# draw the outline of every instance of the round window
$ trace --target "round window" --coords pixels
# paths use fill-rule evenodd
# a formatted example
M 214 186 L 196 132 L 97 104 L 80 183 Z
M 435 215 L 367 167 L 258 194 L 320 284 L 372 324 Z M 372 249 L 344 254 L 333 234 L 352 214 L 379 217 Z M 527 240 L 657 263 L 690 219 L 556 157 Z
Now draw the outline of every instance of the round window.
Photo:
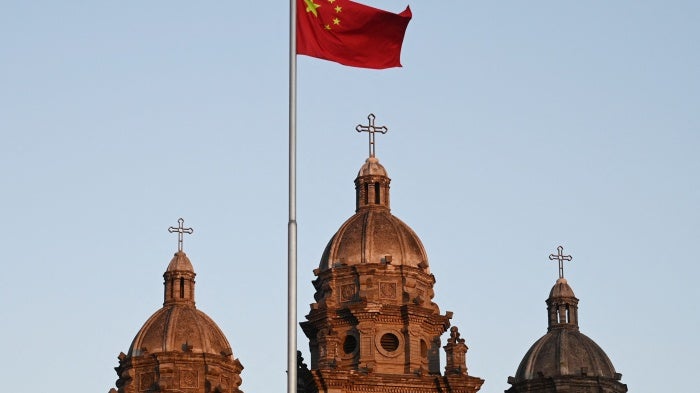
M 380 343 L 381 347 L 388 352 L 393 352 L 397 350 L 399 346 L 399 340 L 397 336 L 392 333 L 385 333 L 381 338 Z

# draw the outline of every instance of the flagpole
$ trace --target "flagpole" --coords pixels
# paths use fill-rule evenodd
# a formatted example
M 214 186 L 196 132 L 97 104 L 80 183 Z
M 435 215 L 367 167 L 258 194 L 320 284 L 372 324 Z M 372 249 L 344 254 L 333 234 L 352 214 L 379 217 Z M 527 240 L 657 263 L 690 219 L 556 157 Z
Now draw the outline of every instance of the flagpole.
M 287 348 L 287 393 L 297 393 L 297 283 L 297 232 L 296 209 L 296 89 L 296 26 L 297 0 L 290 0 L 289 43 L 289 210 L 288 233 L 288 322 L 287 330 L 288 337 Z

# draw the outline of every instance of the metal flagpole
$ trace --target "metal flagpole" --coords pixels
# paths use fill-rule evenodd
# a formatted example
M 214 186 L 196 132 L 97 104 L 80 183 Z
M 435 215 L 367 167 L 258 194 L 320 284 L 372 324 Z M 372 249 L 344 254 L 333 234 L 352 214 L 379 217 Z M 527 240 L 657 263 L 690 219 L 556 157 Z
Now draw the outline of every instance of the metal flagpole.
M 296 209 L 296 26 L 297 0 L 290 0 L 289 47 L 289 210 L 288 233 L 288 322 L 287 331 L 288 335 L 287 350 L 287 393 L 297 393 L 297 261 L 297 232 Z

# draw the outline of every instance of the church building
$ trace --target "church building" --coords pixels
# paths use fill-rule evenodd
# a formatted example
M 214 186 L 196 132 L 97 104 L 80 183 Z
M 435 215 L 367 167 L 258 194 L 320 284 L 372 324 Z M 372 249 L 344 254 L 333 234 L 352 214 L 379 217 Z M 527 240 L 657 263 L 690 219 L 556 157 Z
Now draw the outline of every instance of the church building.
M 314 272 L 314 301 L 301 327 L 308 340 L 310 356 L 307 363 L 298 355 L 298 393 L 477 393 L 485 380 L 468 374 L 466 342 L 456 326 L 451 326 L 452 311 L 442 312 L 433 300 L 436 277 L 431 273 L 427 254 L 419 237 L 408 225 L 392 214 L 390 207 L 390 179 L 387 171 L 375 155 L 375 133 L 386 133 L 387 127 L 374 125 L 375 115 L 369 114 L 369 126 L 358 125 L 356 131 L 369 133 L 369 155 L 355 178 L 355 213 L 344 222 L 330 239 Z M 194 306 L 195 273 L 192 264 L 182 249 L 182 234 L 193 232 L 180 221 L 168 231 L 178 233 L 178 249 L 164 273 L 164 304 L 144 324 L 133 340 L 127 354 L 119 354 L 116 386 L 109 393 L 166 392 L 209 393 L 240 393 L 242 364 L 234 356 L 229 342 L 213 320 Z M 559 277 L 546 300 L 548 317 L 548 332 L 533 344 L 508 382 L 511 386 L 505 393 L 626 393 L 627 389 L 605 352 L 592 340 L 579 331 L 578 301 L 563 274 L 563 261 L 571 260 L 560 246 L 550 259 L 559 261 Z M 450 331 L 444 346 L 440 337 Z
M 301 368 L 298 374 L 303 380 L 302 386 L 305 393 L 389 392 L 394 393 L 475 393 L 484 381 L 468 374 L 466 362 L 467 347 L 457 328 L 449 326 L 452 312 L 443 313 L 433 301 L 435 277 L 430 272 L 427 254 L 420 239 L 410 227 L 390 212 L 390 177 L 375 155 L 374 135 L 376 131 L 386 132 L 386 128 L 374 126 L 374 115 L 369 115 L 369 126 L 358 126 L 357 131 L 368 131 L 370 138 L 370 153 L 355 179 L 356 213 L 344 222 L 331 238 L 314 273 L 315 301 L 301 326 L 309 341 L 310 369 Z M 447 361 L 444 374 L 440 367 L 440 349 L 445 351 Z M 447 344 L 441 349 L 441 337 L 450 328 L 450 335 Z
M 240 393 L 242 364 L 234 356 L 230 345 L 224 334 L 213 320 L 195 306 L 195 272 L 189 259 L 182 249 L 184 233 L 192 233 L 192 229 L 183 227 L 184 220 L 180 217 L 178 227 L 171 227 L 168 231 L 178 233 L 178 250 L 170 262 L 164 274 L 164 300 L 163 307 L 155 312 L 144 324 L 133 340 L 127 354 L 119 353 L 119 364 L 115 369 L 118 376 L 116 383 L 117 389 L 112 388 L 109 393 L 168 392 L 207 393 Z

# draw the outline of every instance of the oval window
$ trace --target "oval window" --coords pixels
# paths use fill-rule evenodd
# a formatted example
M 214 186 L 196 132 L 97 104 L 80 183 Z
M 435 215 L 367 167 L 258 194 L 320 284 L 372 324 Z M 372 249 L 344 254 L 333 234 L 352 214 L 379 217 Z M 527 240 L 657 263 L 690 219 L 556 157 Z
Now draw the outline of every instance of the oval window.
M 349 354 L 354 353 L 357 347 L 357 340 L 354 335 L 347 335 L 344 340 L 343 345 L 343 350 L 345 354 Z

